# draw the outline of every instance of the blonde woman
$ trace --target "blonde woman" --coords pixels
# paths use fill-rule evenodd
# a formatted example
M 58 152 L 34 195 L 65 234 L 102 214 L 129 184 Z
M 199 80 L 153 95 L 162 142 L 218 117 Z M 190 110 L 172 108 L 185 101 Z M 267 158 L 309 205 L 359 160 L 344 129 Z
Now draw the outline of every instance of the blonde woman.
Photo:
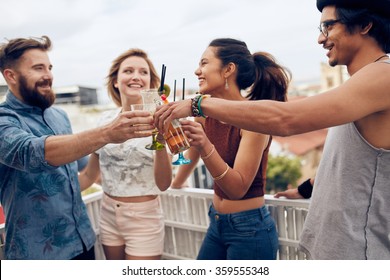
M 160 259 L 163 251 L 164 235 L 164 226 L 162 209 L 160 204 L 159 193 L 166 190 L 170 186 L 172 176 L 171 159 L 165 149 L 153 152 L 145 149 L 145 144 L 151 143 L 150 137 L 132 139 L 122 144 L 113 144 L 107 145 L 91 155 L 89 162 L 85 170 L 80 175 L 80 183 L 82 187 L 86 187 L 96 180 L 100 174 L 104 194 L 102 203 L 100 227 L 100 234 L 106 258 L 111 259 Z M 160 80 L 152 63 L 145 52 L 139 49 L 130 49 L 119 56 L 114 60 L 109 72 L 107 86 L 108 94 L 118 107 L 115 111 L 105 112 L 99 123 L 103 124 L 109 122 L 121 112 L 130 110 L 132 104 L 142 103 L 141 90 L 158 87 Z M 163 137 L 158 134 L 159 142 L 163 141 Z

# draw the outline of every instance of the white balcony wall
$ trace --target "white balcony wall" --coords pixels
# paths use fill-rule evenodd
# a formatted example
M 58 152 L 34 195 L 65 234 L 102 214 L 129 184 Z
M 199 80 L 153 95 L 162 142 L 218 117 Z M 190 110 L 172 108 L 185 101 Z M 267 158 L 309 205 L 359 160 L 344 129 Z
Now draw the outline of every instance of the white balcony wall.
M 200 247 L 208 226 L 208 209 L 212 199 L 212 190 L 193 188 L 187 188 L 178 190 L 168 190 L 161 195 L 163 208 L 165 217 L 165 246 L 163 256 L 164 259 L 196 259 L 197 253 Z M 298 250 L 298 243 L 309 204 L 309 201 L 305 200 L 276 199 L 269 195 L 265 196 L 267 206 L 276 222 L 279 236 L 279 246 L 278 259 L 287 260 L 292 260 L 305 259 L 305 255 Z M 84 200 L 87 206 L 88 212 L 97 235 L 99 236 L 98 224 L 100 204 L 102 192 L 98 192 L 86 196 Z M 99 241 L 97 241 L 96 248 L 96 255 L 97 259 L 104 259 L 104 255 Z

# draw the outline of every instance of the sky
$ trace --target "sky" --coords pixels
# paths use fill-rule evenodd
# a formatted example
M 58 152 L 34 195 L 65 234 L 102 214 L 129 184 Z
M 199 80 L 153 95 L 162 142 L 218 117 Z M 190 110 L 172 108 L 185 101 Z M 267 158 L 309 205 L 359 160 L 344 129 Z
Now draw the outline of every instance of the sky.
M 166 83 L 172 87 L 175 79 L 178 88 L 182 88 L 182 81 L 185 77 L 186 88 L 197 89 L 198 82 L 194 72 L 198 65 L 201 55 L 214 38 L 229 37 L 245 41 L 251 52 L 266 51 L 274 55 L 278 62 L 291 70 L 294 84 L 320 80 L 320 62 L 326 62 L 325 50 L 317 42 L 319 32 L 317 28 L 321 14 L 316 8 L 316 0 L 301 0 L 297 1 L 283 0 L 38 0 L 0 0 L 1 13 L 0 20 L 0 42 L 19 37 L 39 37 L 43 35 L 49 36 L 54 44 L 49 56 L 53 65 L 54 87 L 79 85 L 98 88 L 105 95 L 105 79 L 112 61 L 123 52 L 130 48 L 140 48 L 146 51 L 160 74 L 162 64 L 166 65 Z

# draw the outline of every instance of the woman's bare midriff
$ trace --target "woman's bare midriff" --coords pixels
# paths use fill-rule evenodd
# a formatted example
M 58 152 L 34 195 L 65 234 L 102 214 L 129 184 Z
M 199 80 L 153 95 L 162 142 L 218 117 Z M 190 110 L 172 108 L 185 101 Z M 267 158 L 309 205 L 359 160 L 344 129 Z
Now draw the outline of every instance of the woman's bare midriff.
M 117 201 L 123 202 L 134 203 L 144 202 L 153 200 L 157 198 L 157 195 L 136 196 L 134 197 L 120 197 L 112 196 L 106 193 L 105 193 L 107 196 Z
M 265 202 L 264 197 L 258 197 L 242 200 L 230 200 L 222 198 L 215 194 L 214 193 L 213 199 L 213 203 L 214 209 L 218 212 L 222 214 L 227 214 L 240 212 L 259 208 L 263 206 L 264 206 Z

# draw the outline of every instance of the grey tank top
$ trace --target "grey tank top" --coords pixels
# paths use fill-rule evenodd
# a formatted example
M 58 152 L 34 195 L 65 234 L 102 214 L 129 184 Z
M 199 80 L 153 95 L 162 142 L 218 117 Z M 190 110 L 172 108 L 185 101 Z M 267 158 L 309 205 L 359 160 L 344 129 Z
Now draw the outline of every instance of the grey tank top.
M 309 259 L 390 259 L 390 150 L 380 149 L 374 147 L 365 140 L 358 131 L 354 123 L 349 123 L 344 125 L 331 128 L 328 133 L 321 162 L 318 169 L 308 214 L 300 240 L 300 247 L 307 255 Z

